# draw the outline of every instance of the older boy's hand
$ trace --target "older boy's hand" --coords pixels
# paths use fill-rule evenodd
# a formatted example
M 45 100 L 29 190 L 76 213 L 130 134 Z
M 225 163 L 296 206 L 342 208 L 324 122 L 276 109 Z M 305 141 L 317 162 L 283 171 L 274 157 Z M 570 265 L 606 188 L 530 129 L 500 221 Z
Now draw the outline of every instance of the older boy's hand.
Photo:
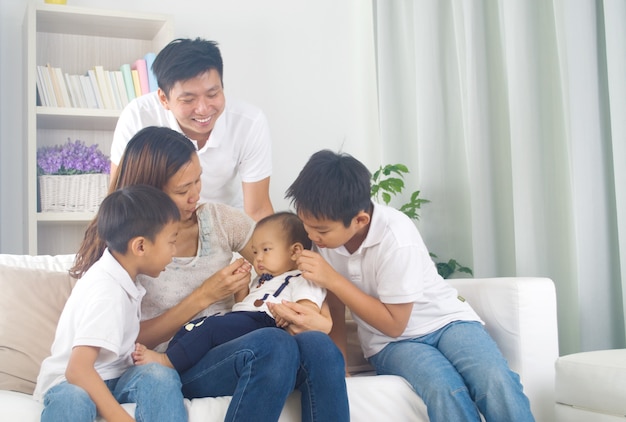
M 338 273 L 326 261 L 320 254 L 309 250 L 303 250 L 297 261 L 298 269 L 302 272 L 302 276 L 308 280 L 313 282 L 321 287 L 328 288 L 333 279 L 337 279 Z

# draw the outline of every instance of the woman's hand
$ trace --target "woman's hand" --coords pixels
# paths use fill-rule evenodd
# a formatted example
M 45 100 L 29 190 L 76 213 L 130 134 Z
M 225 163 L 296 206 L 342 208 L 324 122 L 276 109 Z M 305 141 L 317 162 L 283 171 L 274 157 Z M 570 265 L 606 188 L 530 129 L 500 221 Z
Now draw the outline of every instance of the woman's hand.
M 203 299 L 204 304 L 204 309 L 212 304 L 231 296 L 236 292 L 248 287 L 250 279 L 251 264 L 241 257 L 217 272 L 205 280 L 202 285 L 198 287 L 197 292 Z
M 204 281 L 202 285 L 195 290 L 188 296 L 184 298 L 177 304 L 156 317 L 141 322 L 140 331 L 137 341 L 152 349 L 161 343 L 169 340 L 180 328 L 184 324 L 194 317 L 193 316 L 217 302 L 231 296 L 238 291 L 249 286 L 251 265 L 241 257 L 220 270 Z
M 310 307 L 293 302 L 283 301 L 280 303 L 274 303 L 266 302 L 270 311 L 276 320 L 277 326 L 283 328 L 288 332 L 293 335 L 308 331 L 320 331 L 328 334 L 332 327 L 332 320 L 328 305 L 324 302 L 320 311 L 315 310 Z

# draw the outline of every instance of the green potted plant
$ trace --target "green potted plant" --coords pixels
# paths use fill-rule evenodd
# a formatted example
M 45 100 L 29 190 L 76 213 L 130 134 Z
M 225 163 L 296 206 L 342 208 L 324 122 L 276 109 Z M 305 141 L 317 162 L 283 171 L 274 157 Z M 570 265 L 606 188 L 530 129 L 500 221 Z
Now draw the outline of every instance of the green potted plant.
M 371 196 L 377 202 L 389 205 L 393 196 L 401 193 L 405 189 L 404 175 L 409 173 L 408 168 L 402 164 L 388 164 L 381 167 L 372 174 Z M 420 198 L 420 191 L 418 190 L 411 193 L 409 201 L 397 208 L 402 212 L 415 221 L 419 220 L 419 211 L 422 205 L 430 202 L 428 199 Z M 453 273 L 458 272 L 466 273 L 473 276 L 473 272 L 471 268 L 460 264 L 455 259 L 451 259 L 446 262 L 435 262 L 438 273 L 445 279 L 449 278 Z M 430 253 L 431 257 L 438 259 L 437 255 Z

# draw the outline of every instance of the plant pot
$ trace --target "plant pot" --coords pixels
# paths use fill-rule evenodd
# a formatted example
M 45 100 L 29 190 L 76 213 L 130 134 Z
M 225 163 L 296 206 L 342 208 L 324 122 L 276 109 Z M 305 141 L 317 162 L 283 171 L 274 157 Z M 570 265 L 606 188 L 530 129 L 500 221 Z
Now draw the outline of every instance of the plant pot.
M 106 195 L 108 190 L 109 182 L 109 174 L 81 174 L 79 175 L 45 175 L 39 176 L 40 200 L 41 212 L 96 212 L 100 204 Z

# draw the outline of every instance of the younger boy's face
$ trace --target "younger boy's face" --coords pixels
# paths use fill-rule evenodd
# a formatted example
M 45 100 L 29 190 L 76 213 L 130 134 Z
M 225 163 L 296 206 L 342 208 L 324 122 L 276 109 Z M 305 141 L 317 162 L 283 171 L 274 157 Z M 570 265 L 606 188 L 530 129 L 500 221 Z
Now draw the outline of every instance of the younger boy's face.
M 309 237 L 318 248 L 326 248 L 333 249 L 347 244 L 360 237 L 358 235 L 363 228 L 354 221 L 346 228 L 342 221 L 338 221 L 325 219 L 319 219 L 312 216 L 298 212 L 298 216 L 302 221 Z
M 154 278 L 158 277 L 159 275 L 171 261 L 176 252 L 176 240 L 180 223 L 176 221 L 165 225 L 162 230 L 158 233 L 153 242 L 146 240 L 144 245 L 145 253 L 144 267 L 140 272 Z

